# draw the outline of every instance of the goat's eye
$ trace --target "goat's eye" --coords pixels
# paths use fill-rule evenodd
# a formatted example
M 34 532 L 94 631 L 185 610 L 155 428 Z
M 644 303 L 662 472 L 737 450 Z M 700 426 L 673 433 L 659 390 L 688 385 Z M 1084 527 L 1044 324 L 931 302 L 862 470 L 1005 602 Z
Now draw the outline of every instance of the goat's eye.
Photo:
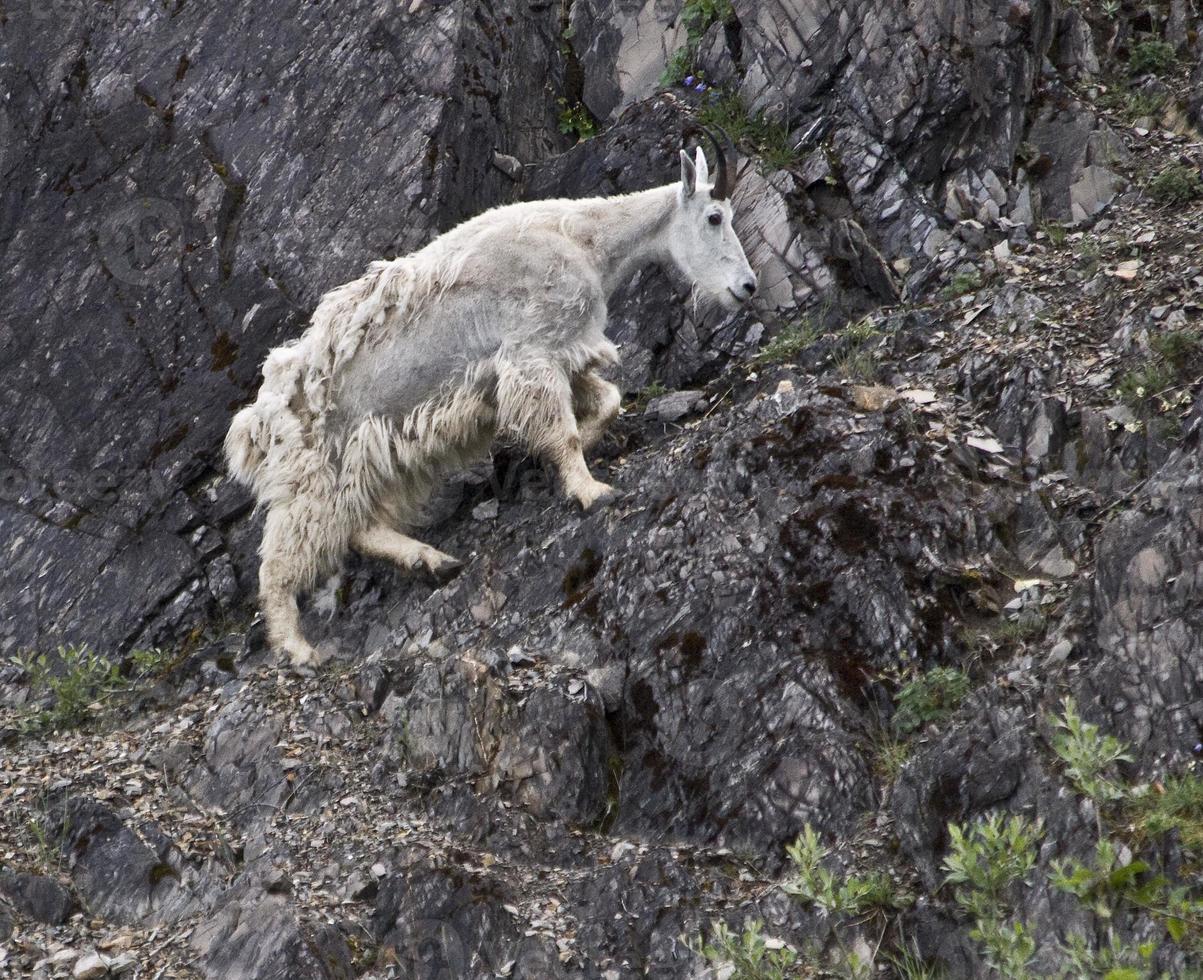
M 711 213 L 708 217 L 708 221 L 710 225 L 717 226 L 721 224 L 722 218 L 720 214 L 716 213 Z

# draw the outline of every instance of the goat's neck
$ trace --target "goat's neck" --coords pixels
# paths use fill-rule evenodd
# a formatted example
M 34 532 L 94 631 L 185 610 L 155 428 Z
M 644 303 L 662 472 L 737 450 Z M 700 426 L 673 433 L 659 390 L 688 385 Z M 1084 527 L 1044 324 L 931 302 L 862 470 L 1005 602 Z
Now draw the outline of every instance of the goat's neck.
M 625 283 L 640 268 L 651 263 L 665 263 L 669 261 L 668 230 L 677 201 L 678 185 L 673 184 L 605 200 L 589 218 L 589 241 L 582 244 L 592 256 L 601 277 L 603 288 L 608 296 Z

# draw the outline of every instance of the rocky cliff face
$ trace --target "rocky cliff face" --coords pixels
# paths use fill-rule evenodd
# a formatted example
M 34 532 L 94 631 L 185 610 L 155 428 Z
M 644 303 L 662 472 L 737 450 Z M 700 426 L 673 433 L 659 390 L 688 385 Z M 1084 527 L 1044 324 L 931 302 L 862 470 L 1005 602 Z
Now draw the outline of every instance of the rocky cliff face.
M 1203 565 L 1199 316 L 1203 313 L 1199 15 L 1193 4 L 688 2 L 225 4 L 57 3 L 0 4 L 0 612 L 0 970 L 16 976 L 201 976 L 217 978 L 918 975 L 914 962 L 957 976 L 1190 976 L 1200 969 L 1203 697 L 1198 571 Z M 440 588 L 357 558 L 309 603 L 307 630 L 333 657 L 316 681 L 287 677 L 265 648 L 253 601 L 260 519 L 221 472 L 220 443 L 232 412 L 254 394 L 265 351 L 301 331 L 320 293 L 497 202 L 630 191 L 674 180 L 681 128 L 696 115 L 729 128 L 746 156 L 736 223 L 764 288 L 755 311 L 730 318 L 692 306 L 667 274 L 647 269 L 613 299 L 610 334 L 622 348 L 627 408 L 594 463 L 625 495 L 603 512 L 582 516 L 561 500 L 538 465 L 505 452 L 449 484 L 423 537 L 467 561 L 461 577 Z M 990 889 L 946 877 L 975 852 L 1000 876 Z M 824 850 L 816 864 L 789 847 L 810 828 Z M 1001 846 L 984 819 L 1017 818 Z

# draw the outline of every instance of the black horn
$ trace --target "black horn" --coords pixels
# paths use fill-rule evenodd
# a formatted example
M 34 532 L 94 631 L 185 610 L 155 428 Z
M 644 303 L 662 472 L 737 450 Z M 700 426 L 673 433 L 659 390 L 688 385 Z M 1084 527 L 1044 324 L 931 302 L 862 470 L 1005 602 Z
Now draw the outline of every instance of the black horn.
M 721 200 L 729 198 L 733 192 L 735 183 L 723 142 L 730 148 L 732 159 L 736 156 L 733 144 L 726 132 L 718 128 L 723 137 L 722 143 L 709 128 L 694 123 L 686 132 L 686 136 L 698 133 L 705 135 L 713 146 L 716 158 L 717 177 L 713 184 L 711 195 L 715 200 Z

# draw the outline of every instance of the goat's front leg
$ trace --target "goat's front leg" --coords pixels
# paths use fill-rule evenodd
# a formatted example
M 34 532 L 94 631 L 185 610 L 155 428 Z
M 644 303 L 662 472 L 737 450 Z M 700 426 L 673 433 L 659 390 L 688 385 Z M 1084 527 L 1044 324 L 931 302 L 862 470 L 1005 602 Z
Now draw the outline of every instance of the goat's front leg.
M 406 571 L 421 567 L 440 580 L 445 580 L 453 576 L 462 566 L 462 562 L 429 545 L 402 534 L 382 524 L 377 524 L 357 532 L 352 538 L 352 546 L 363 554 L 391 561 Z
M 606 429 L 619 414 L 621 405 L 621 394 L 617 386 L 601 377 L 595 371 L 587 370 L 575 378 L 572 385 L 573 407 L 583 448 L 586 452 L 599 441 Z
M 585 462 L 582 436 L 573 411 L 573 393 L 571 384 L 561 368 L 553 362 L 541 362 L 507 365 L 498 374 L 498 428 L 553 465 L 557 471 L 566 494 L 576 500 L 586 510 L 614 499 L 616 495 L 614 488 L 593 478 Z

